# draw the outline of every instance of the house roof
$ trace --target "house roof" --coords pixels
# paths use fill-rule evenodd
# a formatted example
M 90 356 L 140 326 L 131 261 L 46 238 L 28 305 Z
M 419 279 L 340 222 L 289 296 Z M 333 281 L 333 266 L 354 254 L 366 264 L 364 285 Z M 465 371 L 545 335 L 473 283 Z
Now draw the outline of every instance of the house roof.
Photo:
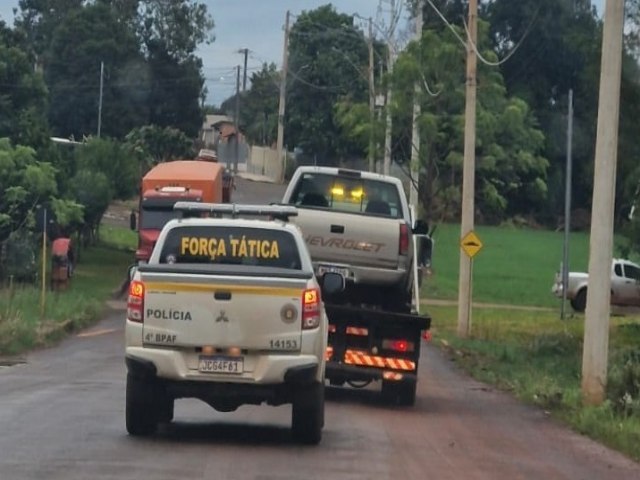
M 222 123 L 234 123 L 232 118 L 228 116 L 224 115 L 216 115 L 210 114 L 212 115 L 206 115 L 204 128 L 212 128 L 216 125 Z

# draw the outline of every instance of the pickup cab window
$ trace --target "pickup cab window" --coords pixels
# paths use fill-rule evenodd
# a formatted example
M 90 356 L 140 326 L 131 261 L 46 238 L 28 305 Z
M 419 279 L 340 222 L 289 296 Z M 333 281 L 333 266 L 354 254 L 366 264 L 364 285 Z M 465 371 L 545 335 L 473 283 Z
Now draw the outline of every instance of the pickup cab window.
M 637 267 L 629 264 L 625 264 L 624 267 L 625 277 L 632 279 L 636 281 L 640 281 L 640 269 Z
M 615 264 L 614 268 L 614 272 L 616 276 L 621 277 L 623 277 L 622 268 L 623 267 L 619 264 Z
M 173 228 L 168 234 L 163 246 L 160 258 L 160 263 L 248 265 L 263 267 L 272 267 L 301 270 L 301 260 L 294 237 L 286 231 L 260 228 L 213 226 L 182 226 Z
M 360 213 L 395 218 L 402 218 L 403 216 L 398 190 L 394 184 L 381 181 L 356 177 L 311 173 L 305 173 L 301 177 L 289 203 L 302 207 L 326 209 L 350 213 Z

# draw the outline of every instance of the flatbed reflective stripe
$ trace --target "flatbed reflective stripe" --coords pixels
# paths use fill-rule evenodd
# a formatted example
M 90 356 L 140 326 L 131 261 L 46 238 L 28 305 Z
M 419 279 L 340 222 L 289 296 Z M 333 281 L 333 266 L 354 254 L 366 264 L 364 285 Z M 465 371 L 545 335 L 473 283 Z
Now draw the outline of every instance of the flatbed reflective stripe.
M 162 282 L 145 282 L 145 286 L 147 293 L 172 292 L 213 292 L 221 290 L 232 293 L 238 293 L 273 296 L 301 297 L 303 290 L 298 288 L 288 288 L 278 287 L 224 284 L 210 284 Z
M 368 334 L 368 329 L 366 328 L 353 327 L 349 326 L 346 330 L 346 334 L 350 335 L 361 336 L 367 336 Z
M 379 368 L 391 368 L 395 370 L 403 370 L 408 371 L 415 370 L 416 367 L 415 362 L 405 359 L 369 355 L 364 352 L 353 350 L 346 350 L 343 363 L 351 365 L 358 365 L 369 366 Z

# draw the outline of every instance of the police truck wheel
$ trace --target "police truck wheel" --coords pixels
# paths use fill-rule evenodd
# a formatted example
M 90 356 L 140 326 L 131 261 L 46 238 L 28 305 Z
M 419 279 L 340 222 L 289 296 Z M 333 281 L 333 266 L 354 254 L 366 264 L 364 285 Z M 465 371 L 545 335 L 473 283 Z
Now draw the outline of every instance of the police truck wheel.
M 126 428 L 129 434 L 133 436 L 145 436 L 153 434 L 156 431 L 159 418 L 159 409 L 154 399 L 154 393 L 155 389 L 149 383 L 138 379 L 130 374 L 127 375 L 126 396 Z
M 292 433 L 295 441 L 305 444 L 318 444 L 321 440 L 324 421 L 324 385 L 315 382 L 313 385 L 300 388 L 295 395 L 292 406 Z
M 416 398 L 417 382 L 387 381 L 382 381 L 382 395 L 385 402 L 395 405 L 404 406 L 414 406 Z

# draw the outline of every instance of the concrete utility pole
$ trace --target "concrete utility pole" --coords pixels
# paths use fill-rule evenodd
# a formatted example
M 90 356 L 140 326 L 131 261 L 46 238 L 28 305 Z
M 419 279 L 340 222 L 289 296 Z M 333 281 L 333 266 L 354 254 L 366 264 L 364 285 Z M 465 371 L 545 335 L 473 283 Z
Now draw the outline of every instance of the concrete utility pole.
M 470 232 L 474 230 L 474 223 L 475 167 L 476 127 L 476 84 L 477 62 L 474 46 L 477 42 L 477 14 L 478 4 L 477 0 L 469 0 L 468 14 L 469 34 L 467 41 L 467 64 L 464 151 L 462 198 L 461 229 L 461 240 Z M 459 336 L 466 337 L 470 334 L 471 326 L 472 280 L 472 259 L 460 251 L 458 313 L 458 319 L 457 332 Z
M 388 175 L 390 173 L 392 142 L 392 115 L 391 111 L 392 91 L 391 85 L 387 86 L 386 103 L 386 117 L 385 140 L 385 145 L 383 165 L 383 174 Z M 388 60 L 387 72 L 390 77 L 393 70 L 394 56 L 391 44 L 388 44 Z
M 286 158 L 283 151 L 284 139 L 284 121 L 286 97 L 286 87 L 288 71 L 288 54 L 289 30 L 290 12 L 287 10 L 286 15 L 284 31 L 284 37 L 283 56 L 279 103 L 278 118 L 277 143 L 277 156 L 281 164 L 281 172 L 280 179 L 281 183 L 284 182 L 286 163 Z
M 383 173 L 388 176 L 390 173 L 392 146 L 392 115 L 391 111 L 392 95 L 391 81 L 389 81 L 386 97 L 386 119 L 385 142 L 385 147 L 383 165 Z M 395 62 L 396 47 L 395 42 L 395 31 L 399 18 L 399 11 L 396 7 L 396 0 L 390 0 L 390 8 L 391 16 L 389 28 L 387 34 L 388 59 L 387 62 L 387 72 L 390 78 L 393 71 L 393 67 Z M 402 4 L 399 6 L 401 11 Z
M 239 130 L 240 100 L 240 70 L 241 68 L 238 64 L 237 68 L 236 83 L 235 110 L 234 122 L 235 124 L 235 140 L 234 165 L 233 170 L 234 174 L 237 174 L 239 158 L 240 128 Z
M 99 97 L 98 114 L 97 137 L 100 138 L 101 134 L 102 113 L 103 91 L 104 67 L 104 63 L 105 62 L 101 61 L 100 66 L 100 78 Z
M 371 16 L 368 23 L 369 35 L 368 45 L 369 53 L 368 81 L 369 83 L 369 105 L 370 121 L 369 146 L 369 150 L 368 154 L 369 160 L 369 172 L 375 172 L 375 158 L 376 154 L 375 131 L 375 90 L 374 67 L 374 53 L 373 30 L 373 22 Z
M 421 114 L 420 98 L 421 90 L 420 83 L 416 80 L 414 88 L 412 127 L 412 147 L 411 152 L 410 175 L 411 179 L 410 186 L 410 204 L 414 206 L 416 213 L 418 213 L 419 199 L 420 145 L 421 140 L 418 121 Z M 420 0 L 417 3 L 417 14 L 415 30 L 415 41 L 421 42 L 423 23 L 423 2 Z
M 244 55 L 244 71 L 243 75 L 242 92 L 246 92 L 247 74 L 247 66 L 249 49 L 247 48 L 242 48 L 244 49 L 239 49 L 238 52 Z
M 606 0 L 601 59 L 600 85 L 591 223 L 589 267 L 589 285 L 587 297 L 582 372 L 582 389 L 583 399 L 586 404 L 597 405 L 604 401 L 607 378 L 607 362 L 609 334 L 611 269 L 612 258 L 614 202 L 617 156 L 622 54 L 622 43 L 624 19 L 624 0 Z
M 567 139 L 566 174 L 565 183 L 565 209 L 564 232 L 563 257 L 562 268 L 562 279 L 563 291 L 561 307 L 561 319 L 565 320 L 565 311 L 567 296 L 569 265 L 569 238 L 570 230 L 571 208 L 572 172 L 572 149 L 573 127 L 573 90 L 570 89 L 568 99 L 568 116 Z

